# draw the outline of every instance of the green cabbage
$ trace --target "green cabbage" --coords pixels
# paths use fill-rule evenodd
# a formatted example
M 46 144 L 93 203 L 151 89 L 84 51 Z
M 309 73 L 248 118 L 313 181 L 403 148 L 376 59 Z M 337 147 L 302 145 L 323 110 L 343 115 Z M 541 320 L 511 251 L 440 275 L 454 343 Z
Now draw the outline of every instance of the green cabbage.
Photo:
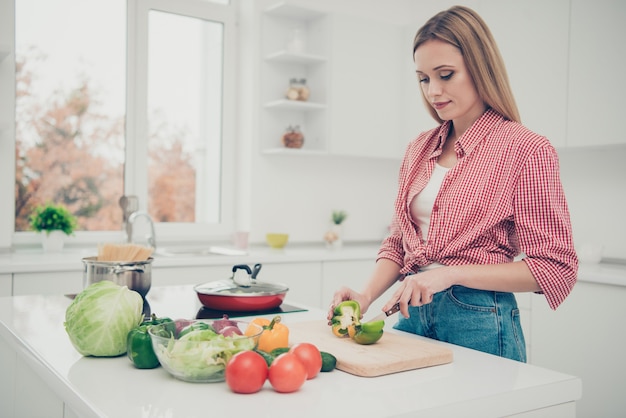
M 127 352 L 127 336 L 128 332 L 143 322 L 143 299 L 138 293 L 129 289 L 125 286 L 120 286 L 110 281 L 100 281 L 89 286 L 77 295 L 66 311 L 64 326 L 73 345 L 79 353 L 85 356 L 110 357 L 122 355 Z

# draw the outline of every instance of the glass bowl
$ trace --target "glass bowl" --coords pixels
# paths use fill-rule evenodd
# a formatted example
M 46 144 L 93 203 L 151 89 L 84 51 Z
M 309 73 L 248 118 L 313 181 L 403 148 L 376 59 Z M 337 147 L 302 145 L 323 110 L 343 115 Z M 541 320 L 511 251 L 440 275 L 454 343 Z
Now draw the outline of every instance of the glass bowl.
M 256 349 L 263 328 L 259 325 L 243 321 L 230 320 L 230 325 L 236 327 L 242 335 L 226 333 L 220 334 L 214 331 L 220 327 L 213 325 L 218 321 L 196 320 L 175 320 L 176 329 L 167 323 L 151 326 L 148 331 L 150 335 L 154 351 L 162 367 L 174 377 L 187 382 L 201 383 L 220 382 L 225 380 L 224 373 L 227 362 L 233 355 L 241 351 Z

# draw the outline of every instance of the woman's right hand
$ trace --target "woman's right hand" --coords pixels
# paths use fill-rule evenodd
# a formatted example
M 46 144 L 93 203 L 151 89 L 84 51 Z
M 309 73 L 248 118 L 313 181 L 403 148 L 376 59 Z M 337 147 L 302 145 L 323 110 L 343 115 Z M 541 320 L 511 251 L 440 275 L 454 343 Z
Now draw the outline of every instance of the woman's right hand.
M 327 319 L 332 320 L 334 308 L 342 302 L 348 300 L 353 300 L 358 302 L 360 306 L 362 315 L 366 312 L 370 304 L 370 302 L 361 294 L 347 287 L 343 287 L 336 291 L 330 304 L 329 309 L 327 315 Z

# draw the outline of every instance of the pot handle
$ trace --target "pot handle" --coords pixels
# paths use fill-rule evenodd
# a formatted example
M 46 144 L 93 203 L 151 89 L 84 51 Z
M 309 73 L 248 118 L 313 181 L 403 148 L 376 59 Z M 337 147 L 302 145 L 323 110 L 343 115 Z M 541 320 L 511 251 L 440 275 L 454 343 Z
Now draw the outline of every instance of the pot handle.
M 144 269 L 142 267 L 138 266 L 126 266 L 120 265 L 122 266 L 118 266 L 112 267 L 114 275 L 115 274 L 119 274 L 130 271 L 140 273 L 144 273 Z

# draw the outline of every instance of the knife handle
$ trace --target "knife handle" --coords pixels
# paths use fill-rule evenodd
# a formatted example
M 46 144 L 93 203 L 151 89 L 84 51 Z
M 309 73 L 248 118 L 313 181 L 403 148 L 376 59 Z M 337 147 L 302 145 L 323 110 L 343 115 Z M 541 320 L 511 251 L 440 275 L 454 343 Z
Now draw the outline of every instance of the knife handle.
M 389 316 L 399 311 L 400 309 L 400 307 L 399 302 L 392 306 L 392 308 L 388 309 L 390 310 L 385 311 L 386 316 Z

